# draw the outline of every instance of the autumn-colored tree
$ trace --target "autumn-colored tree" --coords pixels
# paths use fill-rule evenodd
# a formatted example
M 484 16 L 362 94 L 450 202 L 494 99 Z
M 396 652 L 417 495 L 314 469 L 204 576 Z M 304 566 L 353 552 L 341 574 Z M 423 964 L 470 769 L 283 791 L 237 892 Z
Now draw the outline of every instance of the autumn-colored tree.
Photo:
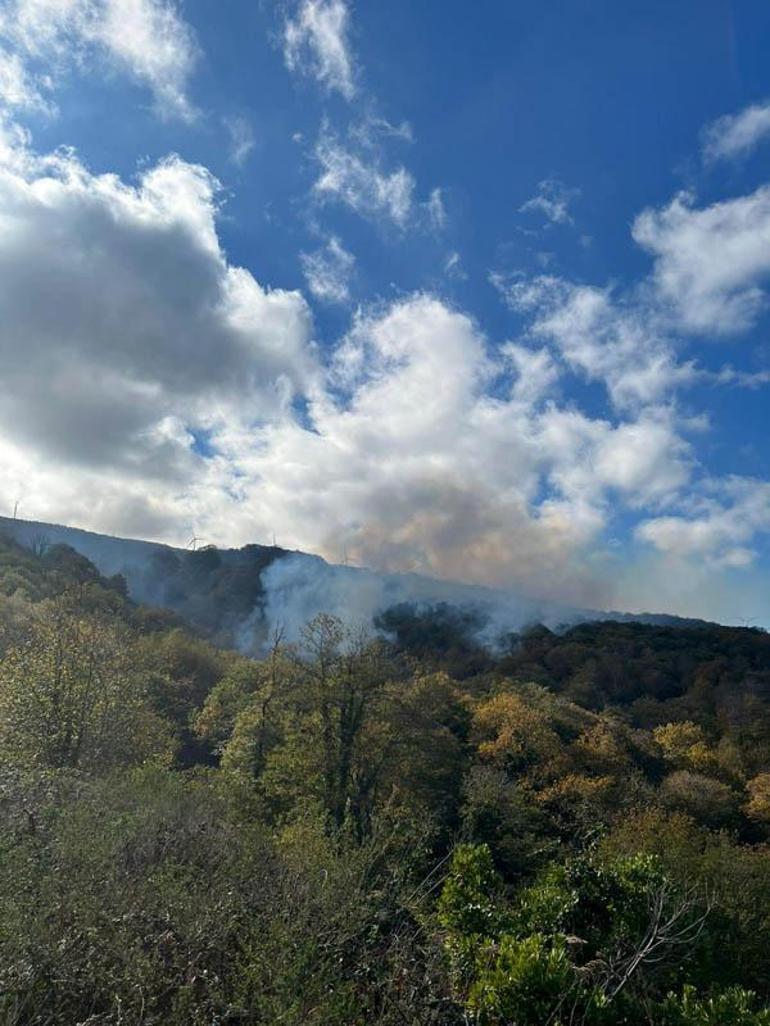
M 732 827 L 736 825 L 739 813 L 740 802 L 738 793 L 728 785 L 712 777 L 685 770 L 678 770 L 666 777 L 660 788 L 660 798 L 665 808 L 688 813 L 697 821 L 713 828 Z
M 766 772 L 757 775 L 747 783 L 746 787 L 749 797 L 745 807 L 746 814 L 753 820 L 763 824 L 770 824 L 770 773 Z
M 707 742 L 703 727 L 690 721 L 668 723 L 658 727 L 653 732 L 655 740 L 661 748 L 666 761 L 676 768 L 698 771 L 707 771 L 715 766 L 717 758 Z
M 523 773 L 535 767 L 541 768 L 564 754 L 564 747 L 547 713 L 515 692 L 503 692 L 483 702 L 476 709 L 473 717 L 472 734 L 477 744 L 479 756 L 483 762 L 501 767 L 512 773 Z

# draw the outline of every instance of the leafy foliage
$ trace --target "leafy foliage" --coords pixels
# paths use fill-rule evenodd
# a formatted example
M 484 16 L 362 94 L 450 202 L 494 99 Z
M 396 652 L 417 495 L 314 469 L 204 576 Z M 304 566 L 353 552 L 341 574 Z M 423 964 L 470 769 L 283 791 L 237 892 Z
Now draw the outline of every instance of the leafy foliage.
M 0 540 L 0 1020 L 12 1026 L 209 1026 L 213 1024 L 319 1026 L 762 1026 L 770 1020 L 770 644 L 762 632 L 703 626 L 592 624 L 557 634 L 540 627 L 508 639 L 496 656 L 480 646 L 476 619 L 446 608 L 424 612 L 398 608 L 384 618 L 385 639 L 321 615 L 292 646 L 277 633 L 259 661 L 216 646 L 171 615 L 132 604 L 121 578 L 106 580 L 72 549 L 42 544 L 29 553 Z M 215 550 L 201 550 L 164 574 L 208 601 L 236 570 Z M 222 610 L 211 631 L 235 622 L 239 603 Z M 245 581 L 241 605 L 255 600 Z

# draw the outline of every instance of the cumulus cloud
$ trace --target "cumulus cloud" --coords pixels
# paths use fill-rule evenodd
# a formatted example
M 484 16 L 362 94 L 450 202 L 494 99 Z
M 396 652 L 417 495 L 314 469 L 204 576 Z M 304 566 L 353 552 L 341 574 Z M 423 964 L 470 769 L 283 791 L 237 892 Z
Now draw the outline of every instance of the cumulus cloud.
M 59 468 L 54 475 L 76 483 L 78 471 L 108 476 L 107 493 L 120 494 L 122 481 L 142 492 L 154 481 L 161 493 L 185 491 L 201 467 L 194 448 L 196 433 L 213 431 L 225 419 L 235 431 L 280 415 L 296 392 L 307 392 L 317 371 L 310 345 L 311 319 L 299 293 L 264 289 L 247 270 L 228 264 L 216 234 L 218 182 L 204 169 L 173 157 L 148 170 L 132 186 L 111 175 L 93 175 L 72 153 L 41 157 L 16 145 L 0 168 L 0 301 L 2 378 L 0 382 L 0 434 L 4 441 L 1 478 L 31 488 L 31 467 Z M 61 480 L 52 490 L 70 490 Z
M 532 348 L 519 343 L 507 342 L 501 349 L 501 353 L 509 362 L 514 375 L 512 390 L 512 397 L 523 403 L 534 405 L 547 396 L 551 395 L 553 388 L 560 376 L 560 368 L 550 352 L 545 348 Z
M 742 568 L 750 565 L 756 559 L 756 551 L 751 547 L 758 535 L 770 533 L 770 483 L 736 476 L 721 482 L 711 482 L 707 493 L 691 499 L 689 512 L 680 515 L 655 518 L 644 521 L 637 528 L 638 537 L 662 552 L 677 558 L 698 557 L 717 567 Z
M 300 0 L 295 16 L 287 18 L 284 27 L 284 56 L 288 69 L 313 76 L 329 91 L 337 91 L 349 101 L 355 94 L 355 69 L 348 39 L 349 33 L 349 12 L 345 0 Z
M 313 186 L 317 197 L 328 200 L 336 200 L 362 216 L 377 220 L 385 218 L 402 229 L 407 224 L 413 208 L 414 179 L 404 166 L 390 172 L 384 171 L 375 155 L 363 156 L 346 147 L 328 130 L 324 130 L 317 144 L 315 154 L 321 166 L 321 173 Z
M 679 385 L 695 380 L 697 372 L 693 364 L 678 362 L 659 315 L 648 302 L 614 296 L 611 289 L 574 284 L 557 277 L 545 275 L 532 278 L 494 274 L 491 279 L 510 307 L 531 317 L 529 333 L 551 343 L 572 370 L 582 374 L 589 380 L 603 382 L 613 403 L 618 409 L 637 408 L 662 401 Z
M 310 312 L 300 293 L 263 287 L 249 270 L 229 264 L 218 237 L 219 185 L 206 169 L 173 157 L 145 170 L 134 182 L 92 173 L 74 154 L 37 155 L 22 131 L 7 124 L 0 133 L 0 345 L 0 478 L 7 507 L 21 497 L 23 515 L 181 543 L 193 532 L 203 541 L 230 545 L 265 540 L 391 571 L 409 571 L 519 589 L 543 599 L 587 607 L 624 605 L 608 539 L 617 522 L 640 522 L 636 543 L 665 555 L 677 550 L 697 562 L 734 567 L 750 562 L 754 536 L 765 529 L 768 501 L 744 486 L 708 492 L 674 399 L 676 387 L 703 373 L 676 358 L 669 308 L 657 280 L 632 295 L 549 277 L 498 277 L 495 284 L 527 323 L 523 335 L 495 346 L 471 317 L 433 295 L 415 294 L 358 311 L 349 330 L 324 360 L 314 345 Z M 302 260 L 310 291 L 323 300 L 346 300 L 354 257 L 333 237 Z M 570 372 L 605 384 L 611 403 L 600 412 L 580 410 L 561 393 Z M 368 217 L 383 210 L 369 198 Z
M 736 159 L 747 155 L 770 137 L 770 101 L 752 105 L 737 114 L 722 116 L 705 128 L 703 134 L 703 155 L 707 163 L 725 159 Z
M 633 224 L 633 238 L 655 258 L 653 277 L 660 298 L 668 304 L 679 325 L 685 330 L 701 334 L 729 335 L 743 332 L 753 325 L 766 302 L 763 284 L 770 274 L 770 187 L 764 186 L 748 195 L 715 203 L 705 208 L 696 208 L 689 193 L 679 194 L 663 209 L 643 211 Z
M 495 352 L 472 320 L 434 297 L 419 294 L 358 315 L 325 376 L 314 354 L 308 309 L 298 293 L 265 290 L 248 271 L 227 264 L 216 232 L 217 184 L 205 170 L 174 158 L 144 172 L 136 184 L 92 174 L 73 156 L 38 157 L 15 141 L 0 174 L 0 216 L 9 227 L 0 240 L 0 306 L 4 371 L 0 389 L 0 473 L 8 503 L 21 497 L 25 515 L 78 522 L 86 526 L 183 542 L 192 530 L 205 541 L 232 545 L 276 536 L 279 543 L 390 570 L 416 570 L 448 578 L 519 587 L 543 597 L 585 605 L 607 604 L 611 588 L 602 564 L 602 536 L 614 507 L 663 509 L 691 474 L 690 454 L 671 417 L 659 409 L 616 422 L 588 417 L 553 401 L 559 370 L 543 346 L 510 343 Z
M 15 106 L 39 106 L 44 95 L 51 91 L 59 74 L 71 67 L 84 64 L 95 55 L 103 58 L 116 69 L 129 74 L 150 89 L 161 114 L 191 120 L 196 113 L 187 95 L 187 88 L 198 54 L 197 44 L 191 28 L 181 17 L 173 0 L 9 0 L 0 16 L 0 36 L 15 54 L 4 73 L 0 69 L 0 86 L 6 78 L 6 90 L 16 97 Z
M 477 580 L 496 564 L 498 580 L 517 563 L 516 579 L 533 570 L 539 556 L 550 567 L 571 553 L 576 531 L 575 522 L 548 514 L 546 524 L 528 512 L 528 497 L 536 490 L 538 447 L 526 424 L 526 412 L 512 403 L 498 405 L 487 401 L 484 390 L 495 370 L 486 356 L 483 339 L 468 318 L 427 297 L 416 297 L 374 317 L 360 317 L 346 344 L 349 351 L 363 353 L 363 359 L 346 361 L 353 368 L 348 399 L 339 405 L 327 397 L 311 406 L 311 428 L 266 428 L 265 443 L 254 460 L 259 479 L 269 484 L 274 502 L 281 502 L 281 522 L 292 524 L 297 536 L 312 538 L 315 549 L 340 556 L 344 547 L 353 560 L 392 569 L 410 569 Z
M 544 353 L 511 346 L 493 354 L 474 322 L 433 297 L 417 295 L 359 318 L 337 353 L 336 389 L 319 393 L 310 404 L 304 421 L 265 426 L 253 451 L 245 458 L 220 435 L 217 445 L 244 466 L 244 500 L 233 514 L 245 537 L 266 536 L 280 524 L 279 543 L 387 570 L 412 570 L 447 578 L 516 587 L 542 597 L 591 605 L 608 601 L 609 581 L 592 563 L 612 506 L 663 505 L 690 476 L 689 450 L 663 411 L 650 412 L 640 419 L 614 424 L 542 401 L 556 374 Z
M 750 194 L 698 208 L 689 194 L 680 194 L 662 208 L 645 210 L 633 221 L 632 238 L 653 256 L 652 272 L 635 286 L 624 289 L 572 283 L 555 275 L 491 274 L 490 279 L 510 308 L 526 317 L 529 336 L 547 342 L 572 371 L 604 385 L 616 410 L 640 409 L 671 400 L 679 388 L 701 382 L 757 389 L 769 381 L 766 370 L 740 371 L 730 365 L 709 371 L 694 361 L 679 358 L 682 341 L 688 335 L 733 336 L 749 331 L 767 306 L 766 282 L 770 276 L 770 187 L 762 187 Z
M 324 247 L 309 253 L 301 253 L 301 262 L 309 290 L 318 299 L 325 302 L 340 303 L 347 302 L 350 296 L 349 282 L 355 266 L 355 256 L 346 250 L 337 237 L 331 236 Z
M 519 207 L 519 213 L 536 213 L 542 215 L 549 223 L 562 225 L 575 223 L 568 208 L 573 199 L 580 195 L 580 189 L 568 188 L 559 178 L 549 177 L 541 181 L 537 187 L 536 194 Z
M 524 319 L 524 339 L 507 347 L 522 376 L 516 385 L 543 433 L 540 449 L 563 454 L 549 465 L 546 478 L 552 490 L 539 509 L 568 507 L 570 516 L 582 516 L 587 527 L 606 536 L 611 520 L 604 515 L 608 495 L 615 511 L 624 508 L 640 516 L 632 535 L 641 548 L 619 577 L 627 605 L 651 605 L 648 596 L 660 596 L 673 610 L 725 617 L 740 596 L 723 586 L 722 570 L 742 571 L 751 582 L 750 569 L 758 558 L 759 540 L 770 533 L 770 483 L 744 478 L 710 479 L 699 464 L 686 435 L 710 429 L 707 416 L 686 416 L 677 410 L 680 389 L 700 383 L 754 389 L 767 385 L 770 371 L 737 369 L 730 364 L 713 370 L 680 355 L 692 336 L 736 336 L 754 327 L 766 306 L 766 282 L 770 273 L 770 189 L 763 187 L 750 194 L 698 208 L 692 195 L 681 194 L 661 208 L 642 212 L 633 224 L 633 239 L 653 256 L 650 274 L 626 288 L 576 284 L 554 275 L 491 274 L 491 280 L 509 307 Z M 610 428 L 600 419 L 556 404 L 557 388 L 568 371 L 602 385 L 621 420 Z M 675 566 L 676 584 L 669 578 Z

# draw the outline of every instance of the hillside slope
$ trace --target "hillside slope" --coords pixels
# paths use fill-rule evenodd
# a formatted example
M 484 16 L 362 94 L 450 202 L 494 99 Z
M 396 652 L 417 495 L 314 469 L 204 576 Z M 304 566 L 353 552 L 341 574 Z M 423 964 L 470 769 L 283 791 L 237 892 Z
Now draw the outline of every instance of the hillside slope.
M 332 565 L 317 556 L 254 543 L 239 549 L 183 549 L 147 541 L 119 538 L 61 525 L 0 517 L 0 534 L 31 550 L 55 544 L 66 544 L 93 562 L 103 576 L 123 575 L 132 598 L 140 602 L 170 608 L 215 639 L 248 650 L 258 650 L 277 623 L 291 636 L 295 636 L 304 623 L 323 610 L 345 619 L 369 622 L 394 609 L 428 610 L 448 607 L 472 612 L 475 636 L 484 644 L 496 644 L 500 636 L 537 622 L 555 628 L 590 620 L 629 620 L 660 625 L 698 626 L 702 621 L 650 613 L 636 614 L 585 609 L 539 600 L 523 594 L 435 579 L 416 574 L 388 574 L 355 567 Z

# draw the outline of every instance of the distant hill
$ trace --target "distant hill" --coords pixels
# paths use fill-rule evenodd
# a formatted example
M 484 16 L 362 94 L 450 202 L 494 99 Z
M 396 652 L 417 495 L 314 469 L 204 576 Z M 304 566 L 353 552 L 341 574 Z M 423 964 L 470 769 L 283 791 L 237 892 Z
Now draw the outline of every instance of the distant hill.
M 237 549 L 184 549 L 142 540 L 118 538 L 62 525 L 0 517 L 0 533 L 33 551 L 64 543 L 86 557 L 106 576 L 123 575 L 131 598 L 144 603 L 170 608 L 216 640 L 250 650 L 260 647 L 273 624 L 281 623 L 291 636 L 318 611 L 329 611 L 349 620 L 369 621 L 395 609 L 411 609 L 423 616 L 435 609 L 471 610 L 478 640 L 494 645 L 500 637 L 535 622 L 558 628 L 586 621 L 604 620 L 641 622 L 659 626 L 703 626 L 705 622 L 662 614 L 606 612 L 544 602 L 517 593 L 438 580 L 414 574 L 384 574 L 361 568 L 333 565 L 314 555 L 256 544 Z

